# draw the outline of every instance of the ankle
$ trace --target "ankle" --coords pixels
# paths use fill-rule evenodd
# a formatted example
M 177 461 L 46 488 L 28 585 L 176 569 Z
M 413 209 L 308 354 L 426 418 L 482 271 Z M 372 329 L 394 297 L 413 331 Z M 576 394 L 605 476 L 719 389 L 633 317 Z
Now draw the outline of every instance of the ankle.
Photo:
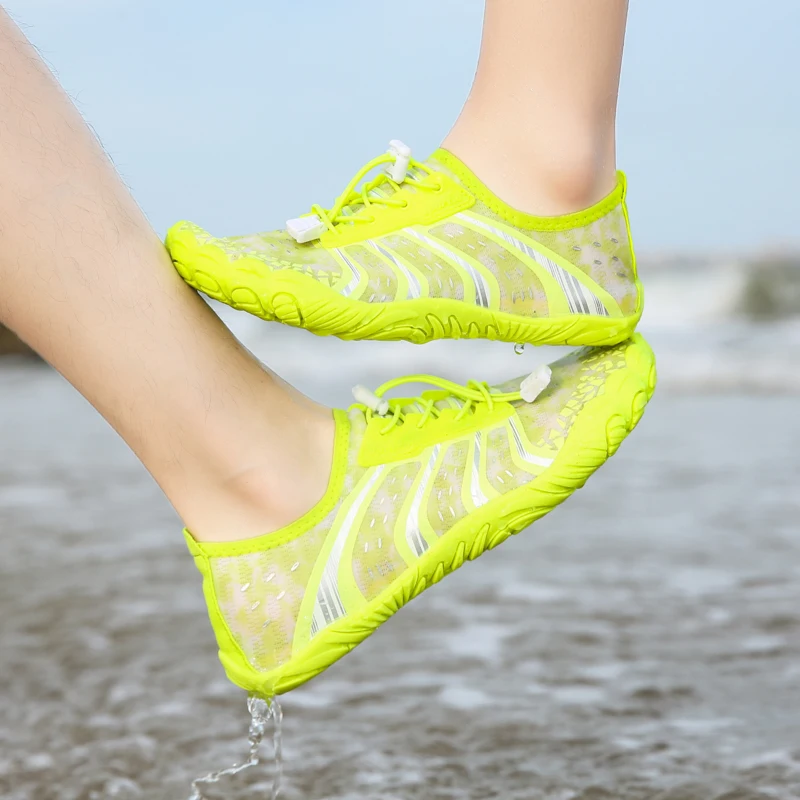
M 227 453 L 214 471 L 213 481 L 203 480 L 182 498 L 178 510 L 192 534 L 200 541 L 233 541 L 262 535 L 285 527 L 304 515 L 323 498 L 328 485 L 333 457 L 335 427 L 332 415 L 327 409 L 321 409 L 286 423 L 287 437 L 263 443 L 256 453 L 251 449 L 242 452 L 238 459 L 231 459 Z
M 537 216 L 556 216 L 580 211 L 596 203 L 612 191 L 616 184 L 616 167 L 613 138 L 598 131 L 589 131 L 582 135 L 571 132 L 551 142 L 543 131 L 521 138 L 501 132 L 497 126 L 490 132 L 482 131 L 480 126 L 458 122 L 442 145 L 459 158 L 499 197 L 514 208 Z
M 606 162 L 590 154 L 576 152 L 572 153 L 561 153 L 543 163 L 532 163 L 528 170 L 521 170 L 520 175 L 527 186 L 536 187 L 535 194 L 528 194 L 532 198 L 536 196 L 542 198 L 542 204 L 548 206 L 550 214 L 565 214 L 583 210 L 600 201 L 612 191 L 616 184 L 616 167 L 614 159 Z

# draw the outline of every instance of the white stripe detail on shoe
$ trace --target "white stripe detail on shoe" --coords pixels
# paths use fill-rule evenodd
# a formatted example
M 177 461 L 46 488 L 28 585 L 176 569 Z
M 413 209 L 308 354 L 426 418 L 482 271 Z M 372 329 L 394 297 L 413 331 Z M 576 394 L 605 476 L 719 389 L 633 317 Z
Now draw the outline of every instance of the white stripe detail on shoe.
M 602 316 L 609 316 L 609 312 L 595 294 L 576 278 L 534 247 L 532 243 L 493 226 L 483 220 L 476 215 L 460 212 L 456 216 L 465 221 L 473 224 L 495 235 L 519 251 L 527 255 L 548 271 L 558 283 L 567 300 L 571 312 L 575 314 L 596 314 Z
M 552 465 L 554 459 L 544 458 L 530 453 L 524 445 L 515 421 L 512 417 L 508 421 L 511 428 L 514 440 L 518 453 L 523 460 L 533 465 L 547 468 Z
M 488 502 L 488 498 L 484 494 L 480 485 L 481 436 L 481 431 L 475 433 L 474 446 L 474 454 L 471 479 L 470 484 L 470 491 L 473 503 L 477 509 Z
M 490 303 L 490 290 L 483 275 L 474 268 L 469 262 L 442 243 L 437 242 L 412 228 L 404 228 L 403 233 L 411 235 L 423 242 L 428 248 L 434 250 L 460 266 L 467 274 L 474 284 L 475 289 L 476 303 L 484 308 L 488 308 Z
M 421 288 L 417 278 L 392 252 L 373 240 L 366 240 L 378 253 L 388 260 L 403 274 L 407 281 L 408 286 L 407 299 L 417 299 L 421 297 Z
M 430 479 L 440 451 L 440 445 L 436 444 L 433 449 L 428 463 L 425 468 L 409 511 L 406 526 L 406 540 L 412 551 L 419 557 L 428 549 L 428 544 L 422 535 L 420 527 L 419 517 L 421 505 L 427 490 Z
M 324 568 L 320 581 L 312 617 L 312 637 L 337 619 L 346 615 L 338 587 L 338 571 L 345 544 L 372 488 L 384 471 L 385 465 L 376 467 L 348 511 L 340 527 Z
M 352 273 L 352 278 L 344 288 L 340 292 L 343 296 L 348 297 L 352 294 L 360 283 L 361 275 L 357 267 L 349 257 L 344 252 L 342 248 L 334 248 L 334 252 L 343 260 Z

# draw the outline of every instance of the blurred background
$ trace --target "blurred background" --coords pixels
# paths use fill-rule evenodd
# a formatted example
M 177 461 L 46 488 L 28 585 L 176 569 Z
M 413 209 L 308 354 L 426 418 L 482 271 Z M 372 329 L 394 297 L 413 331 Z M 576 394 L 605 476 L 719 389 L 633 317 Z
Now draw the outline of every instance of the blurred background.
M 660 388 L 634 437 L 571 502 L 419 599 L 325 676 L 285 698 L 286 799 L 735 800 L 800 797 L 800 733 L 795 712 L 800 696 L 800 376 L 800 85 L 797 80 L 800 5 L 791 0 L 634 1 L 631 6 L 619 112 L 619 164 L 629 173 L 632 226 L 648 301 L 642 328 L 659 357 Z M 134 457 L 75 391 L 0 330 L 0 797 L 16 800 L 184 797 L 190 778 L 243 756 L 247 724 L 244 697 L 224 680 L 178 519 Z M 317 202 L 329 203 L 363 163 L 400 137 L 421 157 L 435 148 L 454 120 L 471 84 L 480 38 L 482 3 L 477 0 L 324 3 L 119 0 L 14 0 L 6 3 L 95 129 L 158 232 L 187 217 L 222 235 L 273 228 Z M 377 344 L 328 341 L 217 309 L 234 331 L 270 367 L 319 401 L 348 404 L 354 383 L 376 384 L 406 371 L 495 380 L 522 373 L 555 356 L 495 343 Z M 267 766 L 255 778 L 226 785 L 210 797 L 259 797 L 271 779 Z M 398 25 L 408 33 L 400 43 L 390 34 Z

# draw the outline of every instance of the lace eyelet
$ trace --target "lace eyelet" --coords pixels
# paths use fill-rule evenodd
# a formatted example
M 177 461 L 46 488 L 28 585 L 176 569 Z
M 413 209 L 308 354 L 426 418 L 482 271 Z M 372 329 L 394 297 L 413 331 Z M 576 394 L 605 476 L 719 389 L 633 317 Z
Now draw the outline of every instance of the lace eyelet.
M 444 188 L 442 184 L 437 182 L 435 185 L 434 190 L 435 193 L 440 193 L 442 192 Z

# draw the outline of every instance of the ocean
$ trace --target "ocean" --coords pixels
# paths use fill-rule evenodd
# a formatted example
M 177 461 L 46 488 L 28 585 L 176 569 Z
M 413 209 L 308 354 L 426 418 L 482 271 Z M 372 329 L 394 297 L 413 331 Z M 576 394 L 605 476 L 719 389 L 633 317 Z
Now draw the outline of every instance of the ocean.
M 581 492 L 546 518 L 429 590 L 324 675 L 283 698 L 285 800 L 748 800 L 800 797 L 800 481 L 800 315 L 750 309 L 754 275 L 733 261 L 654 260 L 642 269 L 648 292 L 643 330 L 659 358 L 660 388 L 635 433 Z M 180 523 L 145 471 L 110 429 L 63 379 L 39 364 L 9 359 L 0 364 L 0 792 L 4 800 L 179 800 L 188 796 L 191 779 L 244 757 L 248 719 L 243 692 L 228 684 L 218 664 L 196 573 L 180 536 Z M 488 342 L 447 342 L 424 346 L 340 342 L 264 323 L 223 309 L 221 315 L 253 351 L 283 377 L 322 402 L 348 404 L 352 384 L 374 385 L 407 372 L 497 381 L 523 373 L 560 353 Z M 267 764 L 207 795 L 242 800 L 270 796 L 271 766 Z

